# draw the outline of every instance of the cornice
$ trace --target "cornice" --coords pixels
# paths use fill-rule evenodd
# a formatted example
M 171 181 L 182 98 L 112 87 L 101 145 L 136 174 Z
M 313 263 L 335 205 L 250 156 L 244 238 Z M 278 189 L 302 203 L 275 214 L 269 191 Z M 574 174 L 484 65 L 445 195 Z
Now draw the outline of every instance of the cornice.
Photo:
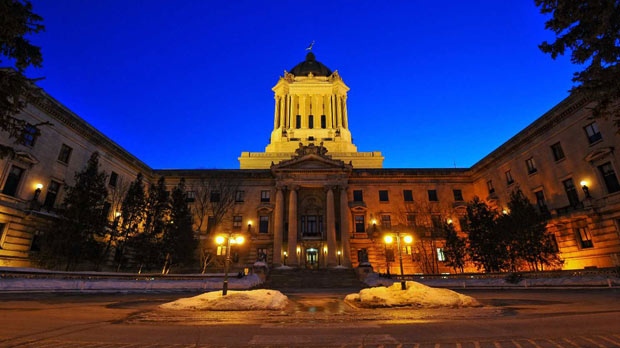
M 76 133 L 82 136 L 94 145 L 99 146 L 124 161 L 134 166 L 140 171 L 147 175 L 153 171 L 150 167 L 97 130 L 81 118 L 69 110 L 62 104 L 46 93 L 42 91 L 44 98 L 38 98 L 31 103 L 33 105 Z

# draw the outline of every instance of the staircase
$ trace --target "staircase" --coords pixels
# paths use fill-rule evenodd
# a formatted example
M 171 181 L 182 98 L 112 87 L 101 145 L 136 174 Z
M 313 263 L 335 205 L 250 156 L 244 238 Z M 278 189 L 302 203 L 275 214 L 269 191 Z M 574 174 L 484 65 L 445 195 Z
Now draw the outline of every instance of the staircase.
M 342 288 L 361 289 L 367 286 L 358 279 L 353 269 L 321 269 L 317 270 L 305 269 L 272 269 L 262 287 L 279 290 L 306 289 L 338 289 Z

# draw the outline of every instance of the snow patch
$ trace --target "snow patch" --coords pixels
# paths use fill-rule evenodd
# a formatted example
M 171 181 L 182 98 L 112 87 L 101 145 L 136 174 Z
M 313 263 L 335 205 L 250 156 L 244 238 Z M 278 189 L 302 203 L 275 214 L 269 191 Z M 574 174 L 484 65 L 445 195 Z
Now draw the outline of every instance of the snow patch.
M 184 310 L 191 310 L 234 311 L 257 310 L 277 310 L 284 309 L 288 303 L 288 298 L 280 292 L 275 290 L 258 289 L 260 290 L 240 291 L 228 291 L 226 296 L 222 296 L 222 291 L 214 291 L 205 293 L 194 297 L 178 299 L 178 300 L 160 305 L 161 309 Z

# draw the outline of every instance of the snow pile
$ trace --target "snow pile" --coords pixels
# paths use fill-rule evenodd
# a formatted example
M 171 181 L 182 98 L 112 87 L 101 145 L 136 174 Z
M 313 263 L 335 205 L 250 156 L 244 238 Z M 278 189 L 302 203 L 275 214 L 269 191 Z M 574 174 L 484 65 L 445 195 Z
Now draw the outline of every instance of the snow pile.
M 222 291 L 215 291 L 188 298 L 184 298 L 171 302 L 160 305 L 161 309 L 186 310 L 202 310 L 225 311 L 264 310 L 279 310 L 285 308 L 288 303 L 288 298 L 280 292 L 276 290 L 272 290 L 258 289 L 260 290 L 242 291 L 228 291 L 226 296 L 222 296 Z
M 482 306 L 479 302 L 473 298 L 447 289 L 434 288 L 412 281 L 406 281 L 406 290 L 402 290 L 401 283 L 397 282 L 388 287 L 383 286 L 365 289 L 361 290 L 358 294 L 350 294 L 345 297 L 345 302 L 354 306 L 367 308 L 388 307 L 405 307 L 428 308 L 450 307 L 453 308 Z

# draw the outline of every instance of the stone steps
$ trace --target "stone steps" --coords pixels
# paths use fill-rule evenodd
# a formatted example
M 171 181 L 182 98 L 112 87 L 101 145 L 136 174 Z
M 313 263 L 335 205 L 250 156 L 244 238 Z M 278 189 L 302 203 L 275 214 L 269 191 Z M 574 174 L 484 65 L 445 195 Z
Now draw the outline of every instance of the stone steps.
M 365 284 L 359 281 L 353 269 L 335 268 L 337 269 L 322 269 L 318 270 L 300 269 L 274 269 L 270 272 L 264 285 L 265 288 L 280 290 L 283 289 L 328 289 L 351 288 L 364 288 Z

